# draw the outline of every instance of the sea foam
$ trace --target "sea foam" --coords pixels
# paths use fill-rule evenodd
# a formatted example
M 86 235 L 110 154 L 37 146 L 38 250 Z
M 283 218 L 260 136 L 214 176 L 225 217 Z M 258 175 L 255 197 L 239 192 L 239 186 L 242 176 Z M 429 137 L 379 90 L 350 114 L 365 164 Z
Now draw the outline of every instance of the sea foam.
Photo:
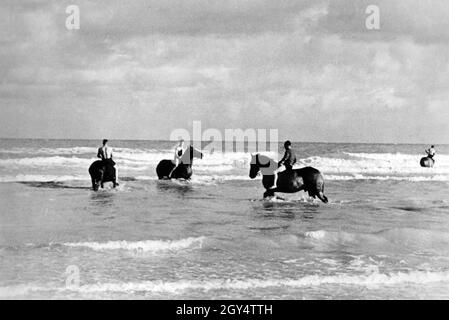
M 317 155 L 299 159 L 300 166 L 312 166 L 320 170 L 326 180 L 344 181 L 353 180 L 388 180 L 418 182 L 424 182 L 449 181 L 449 155 L 439 154 L 434 168 L 423 168 L 419 166 L 420 155 L 393 153 L 354 153 L 342 152 L 329 156 Z M 87 169 L 93 161 L 97 160 L 95 156 L 95 148 L 81 147 L 71 148 L 39 149 L 34 150 L 35 153 L 26 153 L 20 158 L 6 158 L 0 159 L 0 182 L 21 181 L 38 181 L 32 175 L 21 180 L 10 175 L 14 172 L 45 176 L 57 169 L 67 177 L 75 173 L 86 172 L 86 179 L 88 179 Z M 251 160 L 251 154 L 243 152 L 215 152 L 210 154 L 205 153 L 203 159 L 195 159 L 193 168 L 195 176 L 212 179 L 233 180 L 249 180 L 248 174 Z M 173 159 L 172 150 L 116 148 L 114 156 L 119 170 L 128 176 L 156 176 L 155 168 L 161 159 Z M 2 176 L 1 171 L 7 172 L 9 176 Z M 13 152 L 19 151 L 15 149 L 6 151 Z M 51 181 L 48 177 L 46 179 L 41 181 Z M 57 181 L 65 180 L 56 177 Z M 276 154 L 270 154 L 273 158 Z
M 230 279 L 193 280 L 163 281 L 121 282 L 102 283 L 88 284 L 73 288 L 54 287 L 48 286 L 23 285 L 0 287 L 0 297 L 4 298 L 18 296 L 22 296 L 34 292 L 55 291 L 59 293 L 70 291 L 74 291 L 81 294 L 110 292 L 123 293 L 140 292 L 161 293 L 182 294 L 187 291 L 197 290 L 206 292 L 220 290 L 245 290 L 284 287 L 292 288 L 315 287 L 325 285 L 333 285 L 364 286 L 368 289 L 380 286 L 388 286 L 402 284 L 406 283 L 418 285 L 422 285 L 440 282 L 449 282 L 449 272 L 445 271 L 418 271 L 387 273 L 380 273 L 376 271 L 368 274 L 358 275 L 341 274 L 329 275 L 308 275 L 300 278 L 292 279 L 242 279 L 238 280 Z
M 153 253 L 164 251 L 176 251 L 194 247 L 197 248 L 201 248 L 206 237 L 190 237 L 185 239 L 175 240 L 155 240 L 133 241 L 118 241 L 96 242 L 72 242 L 62 243 L 63 246 L 70 247 L 79 247 L 91 249 L 96 251 L 117 250 L 139 251 L 144 252 L 155 252 Z

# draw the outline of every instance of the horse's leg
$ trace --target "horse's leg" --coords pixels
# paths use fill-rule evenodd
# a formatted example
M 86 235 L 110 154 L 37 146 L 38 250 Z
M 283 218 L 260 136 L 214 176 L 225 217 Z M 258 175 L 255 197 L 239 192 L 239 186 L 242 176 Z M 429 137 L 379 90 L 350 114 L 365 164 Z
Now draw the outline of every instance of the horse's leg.
M 104 178 L 104 172 L 102 169 L 100 172 L 100 176 L 99 183 L 100 181 L 100 186 L 103 190 L 104 186 L 104 180 L 103 182 Z
M 92 189 L 95 191 L 98 191 L 98 186 L 96 180 L 93 178 L 91 178 L 92 185 Z
M 276 191 L 278 190 L 276 189 L 267 189 L 263 195 L 264 198 L 272 197 L 274 196 Z
M 118 177 L 117 170 L 114 166 L 113 168 L 114 172 L 113 183 L 113 188 L 117 188 L 115 187 L 119 186 L 118 181 L 117 183 Z
M 118 184 L 117 181 L 117 170 L 114 165 L 113 170 L 113 180 L 112 178 L 113 182 L 112 180 L 113 184 L 113 188 L 116 188 Z

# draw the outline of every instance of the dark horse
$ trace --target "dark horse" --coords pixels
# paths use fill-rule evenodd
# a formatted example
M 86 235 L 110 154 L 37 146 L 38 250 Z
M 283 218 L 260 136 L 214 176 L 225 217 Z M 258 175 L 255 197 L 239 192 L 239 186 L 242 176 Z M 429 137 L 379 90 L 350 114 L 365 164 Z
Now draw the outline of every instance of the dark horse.
M 275 192 L 290 193 L 295 193 L 302 190 L 308 192 L 309 196 L 314 198 L 318 197 L 323 202 L 327 204 L 328 200 L 324 193 L 324 180 L 320 172 L 316 169 L 312 167 L 306 167 L 298 169 L 286 170 L 278 173 L 278 179 L 276 184 L 276 188 L 272 188 L 274 181 L 274 176 L 273 172 L 277 167 L 277 163 L 272 159 L 263 155 L 257 154 L 252 156 L 249 177 L 253 179 L 262 171 L 263 176 L 262 183 L 266 190 L 264 194 L 264 198 L 274 196 Z
M 191 177 L 193 172 L 192 170 L 193 158 L 197 158 L 202 159 L 203 155 L 200 151 L 196 149 L 193 146 L 189 146 L 186 150 L 182 156 L 179 164 L 173 172 L 170 178 L 169 176 L 171 172 L 175 166 L 175 165 L 171 160 L 167 159 L 160 161 L 156 168 L 156 171 L 159 179 L 169 179 L 173 178 L 178 179 L 184 179 L 189 180 Z
M 435 162 L 435 160 L 431 157 L 427 157 L 429 156 L 421 158 L 420 163 L 421 167 L 433 167 Z
M 98 191 L 99 187 L 103 188 L 105 182 L 113 182 L 114 188 L 118 185 L 117 182 L 115 164 L 112 159 L 104 160 L 98 160 L 92 163 L 92 164 L 89 168 L 89 173 L 91 177 L 93 191 Z

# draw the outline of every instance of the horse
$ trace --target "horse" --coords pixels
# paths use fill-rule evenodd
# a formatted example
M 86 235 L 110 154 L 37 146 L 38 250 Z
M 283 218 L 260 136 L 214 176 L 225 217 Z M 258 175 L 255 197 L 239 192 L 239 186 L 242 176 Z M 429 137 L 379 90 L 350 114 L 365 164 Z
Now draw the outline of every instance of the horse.
M 203 153 L 190 145 L 183 154 L 180 160 L 179 164 L 170 176 L 169 176 L 175 166 L 172 160 L 166 159 L 160 161 L 156 168 L 156 172 L 159 179 L 182 179 L 189 180 L 193 174 L 192 167 L 193 162 L 193 158 L 203 159 Z
M 94 191 L 98 191 L 99 187 L 104 188 L 104 182 L 113 182 L 114 188 L 118 185 L 117 183 L 116 170 L 114 166 L 115 164 L 112 159 L 108 160 L 104 161 L 102 160 L 98 160 L 92 163 L 88 170 L 91 177 L 92 184 L 92 188 Z
M 421 157 L 420 163 L 421 167 L 433 167 L 435 163 L 435 160 L 432 158 L 427 156 L 422 158 Z
M 278 173 L 278 177 L 276 187 L 272 189 L 274 181 L 274 172 L 278 167 L 277 163 L 272 159 L 264 155 L 257 154 L 252 155 L 249 176 L 252 180 L 262 171 L 263 178 L 262 183 L 266 190 L 264 194 L 264 198 L 275 196 L 275 192 L 290 193 L 295 193 L 302 190 L 308 192 L 309 196 L 314 198 L 318 197 L 322 202 L 327 203 L 328 199 L 324 194 L 324 180 L 319 170 L 312 167 L 306 167 L 298 169 L 286 170 Z

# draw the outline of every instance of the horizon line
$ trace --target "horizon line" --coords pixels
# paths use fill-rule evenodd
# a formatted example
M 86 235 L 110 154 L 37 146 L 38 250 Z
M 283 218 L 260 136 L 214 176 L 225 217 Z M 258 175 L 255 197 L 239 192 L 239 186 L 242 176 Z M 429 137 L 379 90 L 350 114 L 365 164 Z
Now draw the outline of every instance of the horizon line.
M 445 145 L 449 145 L 446 143 L 435 143 L 415 142 L 411 142 L 407 143 L 403 142 L 355 142 L 341 141 L 337 142 L 315 141 L 308 141 L 302 140 L 302 141 L 290 139 L 293 143 L 308 143 L 331 144 L 376 144 L 407 145 Z M 92 141 L 97 140 L 101 141 L 104 138 L 27 138 L 5 137 L 0 137 L 0 140 L 54 140 L 61 141 L 66 140 L 77 141 Z M 119 138 L 115 139 L 113 138 L 109 138 L 108 141 L 150 141 L 171 142 L 175 142 L 178 140 L 162 139 L 139 139 Z M 237 140 L 233 140 L 233 142 L 257 142 L 257 140 Z M 198 140 L 189 140 L 195 142 L 212 142 L 212 140 L 206 140 L 202 141 Z M 215 140 L 215 142 L 226 142 L 226 140 Z M 286 140 L 279 140 L 275 143 L 281 143 Z M 268 140 L 266 143 L 270 143 Z

